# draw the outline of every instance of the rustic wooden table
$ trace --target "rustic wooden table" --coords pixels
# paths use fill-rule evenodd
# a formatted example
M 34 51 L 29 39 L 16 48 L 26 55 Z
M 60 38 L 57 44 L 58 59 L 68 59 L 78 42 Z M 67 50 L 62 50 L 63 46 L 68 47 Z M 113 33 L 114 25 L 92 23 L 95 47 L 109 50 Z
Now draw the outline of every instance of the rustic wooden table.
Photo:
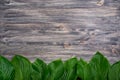
M 5 56 L 10 59 L 13 55 L 18 54 L 23 55 L 32 60 L 33 60 L 38 57 L 48 62 L 55 59 L 60 58 L 64 60 L 74 56 L 85 58 L 87 60 L 89 60 L 92 55 L 97 51 L 99 51 L 109 58 L 110 61 L 113 62 L 119 60 L 120 60 L 120 0 L 101 0 L 103 1 L 97 0 L 10 0 L 10 2 L 8 5 L 8 0 L 4 0 L 0 1 L 0 54 Z

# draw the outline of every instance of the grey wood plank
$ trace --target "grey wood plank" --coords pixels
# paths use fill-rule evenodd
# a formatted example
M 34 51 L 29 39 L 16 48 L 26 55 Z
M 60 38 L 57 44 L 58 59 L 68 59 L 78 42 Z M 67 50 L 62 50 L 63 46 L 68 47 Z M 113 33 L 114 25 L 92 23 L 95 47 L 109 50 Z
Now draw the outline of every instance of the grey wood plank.
M 73 56 L 77 56 L 78 58 L 83 57 L 87 60 L 89 60 L 92 55 L 98 50 L 102 52 L 112 62 L 114 62 L 120 59 L 120 11 L 119 7 L 120 3 L 119 0 L 105 0 L 105 2 L 102 6 L 97 5 L 98 0 L 91 0 L 93 1 L 87 0 L 12 0 L 9 4 L 1 5 L 0 6 L 0 54 L 6 56 L 7 58 L 11 58 L 11 57 L 16 54 L 20 54 L 28 57 L 32 62 L 36 57 L 41 58 L 47 62 L 59 58 L 63 58 L 61 59 L 65 60 Z

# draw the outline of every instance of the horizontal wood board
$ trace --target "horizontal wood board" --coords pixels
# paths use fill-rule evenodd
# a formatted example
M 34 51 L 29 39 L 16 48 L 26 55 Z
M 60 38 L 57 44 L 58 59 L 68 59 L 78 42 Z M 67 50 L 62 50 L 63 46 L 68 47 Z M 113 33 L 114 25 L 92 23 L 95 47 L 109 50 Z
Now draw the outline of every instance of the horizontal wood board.
M 114 61 L 120 60 L 120 1 L 118 0 L 105 0 L 103 4 L 100 4 L 100 0 L 9 0 L 1 0 L 0 3 L 0 54 L 6 56 L 4 57 L 10 58 L 16 54 L 24 55 L 32 61 L 36 58 L 40 58 L 46 61 L 47 62 L 51 61 L 55 59 L 61 58 L 65 60 L 73 56 L 77 56 L 79 58 L 81 57 L 87 59 L 85 60 L 89 60 L 93 54 L 97 51 L 99 51 L 103 53 L 111 62 L 116 62 Z

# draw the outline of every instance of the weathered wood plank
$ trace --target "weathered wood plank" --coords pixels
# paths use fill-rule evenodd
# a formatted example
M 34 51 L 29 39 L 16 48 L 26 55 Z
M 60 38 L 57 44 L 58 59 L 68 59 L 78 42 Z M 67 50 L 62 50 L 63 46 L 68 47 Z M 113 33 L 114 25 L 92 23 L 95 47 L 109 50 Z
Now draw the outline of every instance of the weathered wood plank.
M 34 4 L 32 6 L 36 7 L 40 7 L 44 8 L 47 7 L 52 8 L 50 7 L 63 8 L 73 8 L 86 7 L 90 7 L 88 8 L 98 6 L 98 3 L 102 0 L 25 0 L 27 1 L 19 0 L 13 0 L 16 2 L 25 3 L 29 4 L 28 3 Z M 119 6 L 120 1 L 118 0 L 104 0 L 104 1 L 103 5 L 108 6 Z
M 37 57 L 41 58 L 48 62 L 54 59 L 59 58 L 66 59 L 72 57 L 72 56 L 83 57 L 88 60 L 94 53 L 98 50 L 102 52 L 108 57 L 111 62 L 113 62 L 120 59 L 120 7 L 119 9 L 120 2 L 117 0 L 105 0 L 105 3 L 100 6 L 96 4 L 100 1 L 98 0 L 91 0 L 93 1 L 87 0 L 13 0 L 8 4 L 2 5 L 0 5 L 0 54 L 5 56 L 9 58 L 18 53 L 27 57 L 32 60 Z

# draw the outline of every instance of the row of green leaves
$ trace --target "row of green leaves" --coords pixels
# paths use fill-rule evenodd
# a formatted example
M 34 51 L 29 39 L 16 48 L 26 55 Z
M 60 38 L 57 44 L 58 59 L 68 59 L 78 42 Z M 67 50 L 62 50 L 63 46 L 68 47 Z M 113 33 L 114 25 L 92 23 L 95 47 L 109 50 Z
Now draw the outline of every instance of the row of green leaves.
M 47 64 L 41 60 L 39 59 L 37 59 L 32 63 L 26 58 L 22 56 L 18 55 L 14 56 L 11 61 L 10 61 L 2 56 L 0 56 L 0 80 L 120 80 L 120 61 L 115 63 L 112 65 L 110 65 L 109 61 L 99 52 L 97 52 L 88 63 L 81 58 L 79 61 L 76 57 L 72 58 L 71 58 L 65 61 L 63 61 L 60 59 L 50 62 L 52 63 Z

